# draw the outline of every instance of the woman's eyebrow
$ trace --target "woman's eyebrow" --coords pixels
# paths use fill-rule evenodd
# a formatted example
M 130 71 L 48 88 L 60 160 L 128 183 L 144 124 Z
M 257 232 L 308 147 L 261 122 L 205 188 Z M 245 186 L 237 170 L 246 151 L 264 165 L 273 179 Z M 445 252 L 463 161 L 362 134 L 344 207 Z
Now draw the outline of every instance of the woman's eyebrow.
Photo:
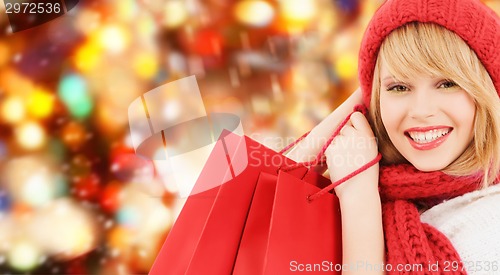
M 395 78 L 392 76 L 388 76 L 384 78 L 383 77 L 382 81 L 392 80 Z

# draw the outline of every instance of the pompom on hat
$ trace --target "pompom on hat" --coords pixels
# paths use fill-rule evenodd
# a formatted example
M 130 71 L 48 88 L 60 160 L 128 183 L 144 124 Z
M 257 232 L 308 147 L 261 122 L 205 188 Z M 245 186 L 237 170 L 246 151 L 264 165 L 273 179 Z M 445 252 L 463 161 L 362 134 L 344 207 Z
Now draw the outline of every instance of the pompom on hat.
M 384 39 L 394 30 L 407 23 L 413 22 L 434 23 L 444 27 L 460 36 L 476 54 L 488 72 L 499 95 L 500 95 L 500 19 L 496 13 L 477 0 L 387 0 L 378 10 L 371 20 L 366 30 L 361 44 L 359 56 L 359 78 L 365 106 L 369 107 L 371 95 L 373 78 L 376 61 L 380 47 Z

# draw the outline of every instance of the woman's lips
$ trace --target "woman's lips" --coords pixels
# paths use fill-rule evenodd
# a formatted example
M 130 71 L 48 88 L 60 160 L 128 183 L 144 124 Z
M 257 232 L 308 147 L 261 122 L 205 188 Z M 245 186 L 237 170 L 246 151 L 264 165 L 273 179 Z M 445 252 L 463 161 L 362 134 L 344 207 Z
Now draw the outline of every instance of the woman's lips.
M 404 132 L 410 143 L 415 149 L 420 150 L 430 150 L 435 148 L 441 145 L 448 138 L 449 134 L 453 129 L 452 127 L 444 126 L 432 126 L 430 127 L 416 127 L 408 129 Z

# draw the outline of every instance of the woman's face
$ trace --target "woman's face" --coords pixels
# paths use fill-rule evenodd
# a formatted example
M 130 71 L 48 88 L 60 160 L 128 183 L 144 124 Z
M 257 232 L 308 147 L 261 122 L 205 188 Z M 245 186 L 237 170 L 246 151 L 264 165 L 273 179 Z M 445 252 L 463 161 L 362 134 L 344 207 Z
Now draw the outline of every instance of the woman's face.
M 380 76 L 381 85 L 380 94 L 380 108 L 382 121 L 389 136 L 396 149 L 413 165 L 421 171 L 435 171 L 445 168 L 461 155 L 472 141 L 475 114 L 476 108 L 472 98 L 462 89 L 453 82 L 441 77 L 432 77 L 428 75 L 417 75 L 410 79 L 398 82 L 390 73 L 382 62 Z

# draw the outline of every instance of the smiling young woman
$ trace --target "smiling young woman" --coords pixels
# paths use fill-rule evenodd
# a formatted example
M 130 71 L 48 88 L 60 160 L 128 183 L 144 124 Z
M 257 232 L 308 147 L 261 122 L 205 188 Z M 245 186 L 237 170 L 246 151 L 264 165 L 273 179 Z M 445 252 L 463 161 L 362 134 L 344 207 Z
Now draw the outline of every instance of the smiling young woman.
M 342 215 L 343 264 L 362 262 L 373 265 L 383 263 L 389 274 L 468 274 L 481 270 L 488 274 L 497 274 L 500 268 L 500 186 L 500 87 L 500 17 L 478 0 L 387 0 L 377 11 L 368 25 L 361 45 L 358 64 L 361 92 L 357 91 L 340 107 L 314 129 L 308 138 L 329 136 L 335 127 L 356 103 L 363 103 L 370 111 L 367 119 L 360 113 L 355 113 L 326 150 L 327 165 L 332 181 L 360 168 L 362 164 L 334 161 L 343 158 L 364 159 L 367 164 L 380 151 L 383 160 L 334 188 L 339 199 Z M 318 148 L 306 147 L 291 154 L 301 161 Z M 366 268 L 342 272 L 352 274 L 385 274 L 385 272 Z M 409 264 L 419 270 L 396 269 Z
M 381 45 L 374 72 L 370 110 L 370 116 L 385 163 L 396 163 L 409 162 L 421 171 L 432 171 L 441 170 L 453 175 L 467 175 L 482 169 L 485 175 L 483 185 L 490 185 L 496 178 L 500 168 L 500 132 L 500 103 L 497 92 L 490 76 L 474 51 L 456 34 L 437 24 L 412 22 L 392 31 Z M 435 140 L 431 135 L 445 134 Z

